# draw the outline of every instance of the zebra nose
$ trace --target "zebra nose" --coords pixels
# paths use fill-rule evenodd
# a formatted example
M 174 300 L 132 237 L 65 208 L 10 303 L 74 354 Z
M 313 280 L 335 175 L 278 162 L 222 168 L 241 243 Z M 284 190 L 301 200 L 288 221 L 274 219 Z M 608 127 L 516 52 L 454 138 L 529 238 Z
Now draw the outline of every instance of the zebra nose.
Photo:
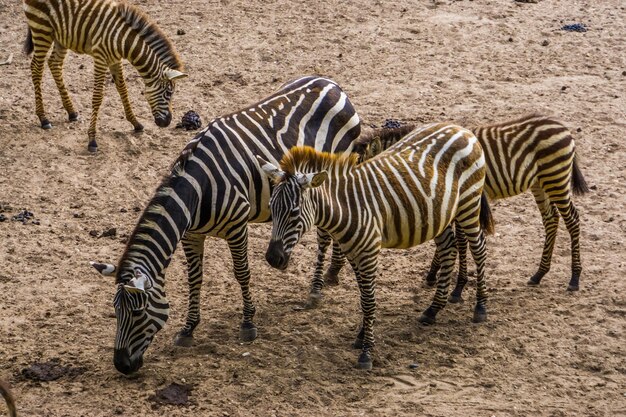
M 136 371 L 141 367 L 143 363 L 142 358 L 131 363 L 131 361 L 129 353 L 127 349 L 116 349 L 114 352 L 114 364 L 116 369 L 120 372 L 126 375 L 130 374 Z
M 283 270 L 286 269 L 289 259 L 286 255 L 284 251 L 284 247 L 282 241 L 271 241 L 269 245 L 268 249 L 266 253 L 266 260 L 272 267 Z
M 155 124 L 160 127 L 168 127 L 171 122 L 172 117 L 171 113 L 168 112 L 164 117 L 158 116 L 160 117 L 155 117 Z

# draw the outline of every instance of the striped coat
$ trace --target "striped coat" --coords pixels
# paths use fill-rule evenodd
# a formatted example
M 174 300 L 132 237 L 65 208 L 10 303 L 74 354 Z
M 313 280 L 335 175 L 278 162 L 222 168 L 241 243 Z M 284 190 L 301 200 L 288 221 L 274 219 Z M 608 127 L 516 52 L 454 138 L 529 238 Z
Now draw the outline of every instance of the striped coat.
M 578 165 L 575 149 L 575 143 L 570 131 L 559 121 L 552 117 L 534 114 L 501 123 L 479 126 L 472 129 L 484 150 L 487 170 L 485 184 L 485 189 L 490 199 L 494 200 L 512 197 L 530 190 L 540 211 L 545 231 L 545 240 L 542 256 L 538 270 L 529 280 L 528 285 L 538 285 L 543 277 L 549 271 L 560 216 L 564 219 L 571 241 L 572 266 L 568 290 L 579 290 L 579 279 L 582 269 L 580 258 L 580 229 L 578 212 L 572 200 L 572 194 L 581 195 L 588 192 L 587 185 Z M 399 129 L 383 129 L 372 132 L 358 144 L 365 160 L 396 144 L 413 126 L 404 126 Z M 462 232 L 457 233 L 460 262 L 457 284 L 449 300 L 456 303 L 461 300 L 461 293 L 467 281 L 467 268 L 465 257 L 467 243 Z M 341 254 L 334 250 L 332 262 L 325 279 L 334 281 L 344 262 Z M 431 285 L 435 284 L 440 264 L 436 254 L 426 280 Z M 312 284 L 320 291 L 324 281 L 319 279 Z M 318 261 L 318 269 L 323 269 Z
M 456 248 L 451 224 L 455 219 L 468 238 L 478 269 L 478 289 L 474 320 L 483 321 L 486 317 L 486 289 L 484 277 L 485 251 L 483 227 L 490 228 L 486 199 L 481 199 L 485 175 L 484 156 L 476 138 L 470 131 L 450 124 L 435 124 L 416 129 L 385 152 L 359 165 L 355 154 L 339 156 L 317 152 L 309 148 L 293 148 L 282 160 L 279 168 L 259 157 L 265 173 L 277 183 L 269 203 L 273 218 L 272 235 L 266 256 L 269 264 L 282 270 L 287 267 L 293 248 L 304 232 L 314 225 L 326 232 L 336 241 L 349 260 L 355 272 L 360 291 L 363 314 L 363 324 L 358 340 L 362 350 L 358 363 L 359 367 L 369 369 L 372 365 L 370 351 L 373 346 L 373 327 L 375 308 L 374 292 L 380 248 L 407 248 L 434 239 L 441 254 L 443 272 L 433 303 L 423 312 L 420 322 L 433 323 L 436 315 L 446 304 L 448 284 L 456 256 Z
M 31 71 L 35 94 L 35 109 L 42 128 L 48 129 L 52 127 L 44 108 L 41 89 L 44 63 L 48 51 L 53 47 L 48 63 L 70 122 L 78 120 L 78 115 L 66 89 L 62 73 L 64 60 L 68 50 L 93 56 L 94 62 L 94 83 L 91 120 L 88 130 L 88 150 L 97 151 L 96 132 L 97 115 L 102 102 L 105 78 L 107 71 L 111 72 L 122 101 L 126 118 L 133 126 L 135 131 L 142 131 L 143 127 L 132 111 L 122 69 L 122 60 L 126 59 L 137 69 L 145 83 L 145 95 L 150 106 L 156 124 L 161 127 L 169 126 L 172 117 L 170 103 L 174 88 L 174 80 L 184 77 L 183 66 L 171 43 L 162 31 L 140 10 L 122 0 L 24 0 L 24 10 L 28 21 L 29 29 L 24 51 L 32 54 Z
M 318 77 L 304 77 L 284 85 L 277 93 L 240 111 L 215 119 L 187 145 L 173 166 L 171 174 L 158 189 L 139 220 L 117 267 L 106 264 L 93 264 L 102 274 L 115 274 L 117 283 L 116 308 L 118 322 L 114 358 L 115 367 L 123 373 L 135 372 L 142 364 L 142 358 L 153 337 L 164 325 L 170 311 L 164 288 L 164 272 L 178 243 L 181 242 L 187 261 L 190 288 L 188 313 L 185 325 L 178 335 L 177 345 L 189 345 L 200 318 L 199 298 L 203 275 L 204 244 L 207 235 L 227 240 L 233 260 L 235 277 L 241 286 L 243 301 L 243 317 L 239 336 L 246 341 L 255 340 L 257 333 L 253 318 L 256 310 L 249 287 L 250 275 L 247 253 L 248 222 L 266 222 L 270 220 L 269 201 L 271 186 L 254 157 L 260 155 L 276 163 L 289 148 L 298 145 L 308 145 L 327 152 L 349 151 L 360 132 L 360 121 L 352 105 L 340 87 L 330 80 Z M 133 315 L 137 309 L 143 313 Z

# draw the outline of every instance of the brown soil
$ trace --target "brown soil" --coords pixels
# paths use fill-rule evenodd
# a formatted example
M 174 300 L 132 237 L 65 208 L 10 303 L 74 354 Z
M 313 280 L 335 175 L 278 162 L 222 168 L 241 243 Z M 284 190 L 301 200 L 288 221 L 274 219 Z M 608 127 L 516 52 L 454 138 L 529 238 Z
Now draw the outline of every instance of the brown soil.
M 127 77 L 134 107 L 147 131 L 134 135 L 111 83 L 99 119 L 99 154 L 89 155 L 86 150 L 93 67 L 90 57 L 69 54 L 65 76 L 82 121 L 69 124 L 50 74 L 45 75 L 44 97 L 54 129 L 41 131 L 36 118 L 28 58 L 20 52 L 27 25 L 19 1 L 0 0 L 0 62 L 13 53 L 13 63 L 0 67 L 0 202 L 7 218 L 26 207 L 41 224 L 0 221 L 0 376 L 12 384 L 20 416 L 194 415 L 199 416 L 402 416 L 617 415 L 626 413 L 625 317 L 626 147 L 626 60 L 624 4 L 621 0 L 544 0 L 534 4 L 508 0 L 379 2 L 370 0 L 309 2 L 242 0 L 137 1 L 173 39 L 191 77 L 179 83 L 174 99 L 176 119 L 192 108 L 206 121 L 264 97 L 290 78 L 311 73 L 326 75 L 344 87 L 367 126 L 392 118 L 415 122 L 453 120 L 466 125 L 505 120 L 535 111 L 556 115 L 574 131 L 582 168 L 592 192 L 575 200 L 582 220 L 583 273 L 580 292 L 568 293 L 570 258 L 568 234 L 561 224 L 552 270 L 537 289 L 525 285 L 539 263 L 543 238 L 542 224 L 530 194 L 493 204 L 498 232 L 488 240 L 489 320 L 480 326 L 471 323 L 472 302 L 447 306 L 433 327 L 418 326 L 417 317 L 433 296 L 423 282 L 433 245 L 384 253 L 377 291 L 378 306 L 374 371 L 364 373 L 353 368 L 358 355 L 350 346 L 360 320 L 357 291 L 351 272 L 343 271 L 340 286 L 327 289 L 324 304 L 315 311 L 294 311 L 306 297 L 314 258 L 314 234 L 307 235 L 286 272 L 273 271 L 264 260 L 270 225 L 252 225 L 250 254 L 259 336 L 253 344 L 241 344 L 237 338 L 242 303 L 225 242 L 213 239 L 206 249 L 202 318 L 193 348 L 173 347 L 173 337 L 182 325 L 186 308 L 186 277 L 182 254 L 177 252 L 166 276 L 172 316 L 145 355 L 145 365 L 135 377 L 123 377 L 112 365 L 115 324 L 112 306 L 114 285 L 89 267 L 89 260 L 116 262 L 141 210 L 193 132 L 153 126 L 138 74 L 127 65 Z M 22 372 L 37 362 L 84 370 L 46 383 L 26 378 Z M 157 404 L 149 398 L 172 383 L 193 386 L 187 406 Z M 587 33 L 561 31 L 562 25 L 586 23 Z M 472 281 L 464 298 L 473 299 Z

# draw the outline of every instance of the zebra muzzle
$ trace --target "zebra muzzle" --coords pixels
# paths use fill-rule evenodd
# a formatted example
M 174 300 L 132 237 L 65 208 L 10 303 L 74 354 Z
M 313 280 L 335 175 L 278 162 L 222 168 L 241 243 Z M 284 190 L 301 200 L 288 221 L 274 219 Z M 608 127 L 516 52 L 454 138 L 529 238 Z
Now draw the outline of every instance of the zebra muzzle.
M 143 359 L 142 355 L 133 360 L 132 360 L 127 349 L 116 349 L 114 352 L 114 364 L 116 369 L 120 372 L 126 375 L 136 372 L 143 364 Z
M 267 250 L 266 255 L 266 259 L 270 266 L 277 269 L 283 270 L 287 268 L 288 263 L 289 259 L 289 255 L 285 253 L 284 248 L 282 241 L 271 241 Z
M 159 116 L 154 118 L 155 124 L 159 127 L 166 127 L 170 125 L 172 117 L 171 113 L 168 112 L 164 117 Z

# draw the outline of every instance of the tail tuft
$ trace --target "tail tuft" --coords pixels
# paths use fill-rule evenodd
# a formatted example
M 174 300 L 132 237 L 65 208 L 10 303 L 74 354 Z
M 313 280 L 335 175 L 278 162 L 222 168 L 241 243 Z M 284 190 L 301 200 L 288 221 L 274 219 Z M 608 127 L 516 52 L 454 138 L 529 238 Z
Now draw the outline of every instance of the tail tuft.
M 27 35 L 23 45 L 23 49 L 25 54 L 29 55 L 33 52 L 34 48 L 34 44 L 32 34 L 30 27 L 29 27 L 27 31 Z
M 481 197 L 481 203 L 479 220 L 482 229 L 485 234 L 489 235 L 493 234 L 495 229 L 492 214 L 489 203 L 488 198 L 484 190 Z
M 574 195 L 582 195 L 589 192 L 588 186 L 578 165 L 577 160 L 576 154 L 574 157 L 572 169 L 572 187 Z

